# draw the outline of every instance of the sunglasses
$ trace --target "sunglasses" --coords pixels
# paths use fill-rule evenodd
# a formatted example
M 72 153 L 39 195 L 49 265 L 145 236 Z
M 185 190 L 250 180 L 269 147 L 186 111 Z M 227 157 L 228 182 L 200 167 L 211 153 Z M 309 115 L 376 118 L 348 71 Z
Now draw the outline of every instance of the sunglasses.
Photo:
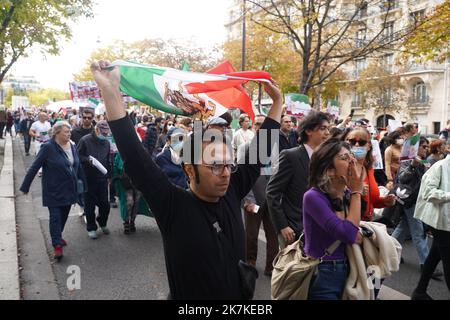
M 85 116 L 81 117 L 85 120 L 91 120 L 94 118 L 90 117 L 83 117 Z
M 369 142 L 365 140 L 348 139 L 347 142 L 351 144 L 353 146 L 355 146 L 358 142 L 359 146 L 364 146 Z

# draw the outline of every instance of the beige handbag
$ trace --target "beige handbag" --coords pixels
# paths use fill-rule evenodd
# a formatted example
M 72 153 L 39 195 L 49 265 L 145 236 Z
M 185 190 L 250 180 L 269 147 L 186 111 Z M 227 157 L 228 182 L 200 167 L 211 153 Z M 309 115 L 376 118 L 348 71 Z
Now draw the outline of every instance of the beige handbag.
M 325 256 L 330 255 L 336 250 L 342 242 L 338 240 L 325 250 L 325 254 L 319 259 L 314 259 L 304 255 L 303 242 L 302 243 L 303 233 L 298 240 L 281 250 L 275 258 L 273 262 L 273 269 L 271 281 L 271 296 L 273 300 L 307 300 L 311 280 L 317 266 Z

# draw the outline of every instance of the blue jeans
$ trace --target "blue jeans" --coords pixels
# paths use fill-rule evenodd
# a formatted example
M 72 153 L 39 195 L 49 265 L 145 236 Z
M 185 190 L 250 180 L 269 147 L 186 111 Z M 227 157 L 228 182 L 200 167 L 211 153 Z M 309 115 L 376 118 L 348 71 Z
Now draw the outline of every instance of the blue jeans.
M 409 233 L 411 234 L 412 240 L 415 246 L 419 258 L 420 264 L 424 264 L 429 252 L 427 244 L 427 240 L 424 236 L 424 231 L 422 222 L 414 217 L 415 206 L 408 209 L 404 208 L 404 214 L 401 218 L 400 222 L 394 231 L 392 235 L 395 238 L 402 244 Z
M 348 274 L 348 268 L 347 261 L 339 260 L 341 261 L 325 261 L 318 265 L 316 274 L 312 278 L 308 296 L 308 300 L 341 300 Z
M 63 206 L 61 207 L 49 207 L 50 218 L 49 225 L 53 248 L 58 245 L 61 245 L 62 233 L 64 229 L 71 207 L 72 206 Z

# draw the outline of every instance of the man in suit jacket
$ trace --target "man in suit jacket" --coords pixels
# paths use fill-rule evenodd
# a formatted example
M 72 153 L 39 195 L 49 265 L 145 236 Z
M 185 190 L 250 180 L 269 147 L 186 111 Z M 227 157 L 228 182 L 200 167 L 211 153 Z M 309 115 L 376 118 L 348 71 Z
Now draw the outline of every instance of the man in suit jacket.
M 278 168 L 271 177 L 267 186 L 266 199 L 269 211 L 278 235 L 279 244 L 282 248 L 298 239 L 303 229 L 302 205 L 304 193 L 308 190 L 309 170 L 309 162 L 314 149 L 330 137 L 329 131 L 330 121 L 327 115 L 321 112 L 312 112 L 303 119 L 299 125 L 300 146 L 290 149 L 283 150 L 280 154 Z

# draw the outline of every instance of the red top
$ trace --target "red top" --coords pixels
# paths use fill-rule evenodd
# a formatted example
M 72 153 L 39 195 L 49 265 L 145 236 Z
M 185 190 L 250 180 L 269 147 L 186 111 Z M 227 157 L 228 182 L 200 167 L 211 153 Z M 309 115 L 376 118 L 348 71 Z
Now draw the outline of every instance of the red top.
M 362 220 L 367 221 L 372 221 L 373 217 L 373 208 L 382 208 L 386 207 L 383 201 L 384 198 L 380 196 L 378 185 L 375 179 L 374 174 L 374 170 L 375 169 L 371 168 L 366 170 L 367 174 L 364 180 L 364 185 L 369 185 L 369 191 L 366 195 L 361 198 L 366 201 L 367 204 L 366 209 L 362 216 Z

